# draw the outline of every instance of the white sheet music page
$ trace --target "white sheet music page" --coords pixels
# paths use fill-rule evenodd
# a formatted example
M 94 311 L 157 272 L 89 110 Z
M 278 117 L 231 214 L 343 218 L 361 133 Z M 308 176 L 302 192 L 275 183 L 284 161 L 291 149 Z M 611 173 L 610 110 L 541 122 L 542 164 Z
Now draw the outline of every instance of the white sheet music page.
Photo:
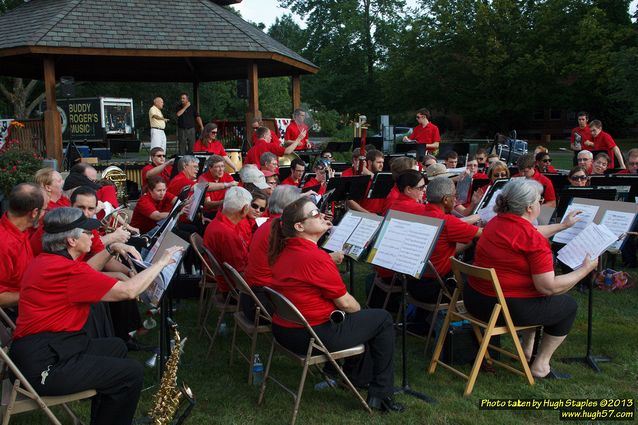
M 327 240 L 323 246 L 326 249 L 333 252 L 342 250 L 344 245 L 361 220 L 361 218 L 348 213 L 342 218 L 342 219 L 338 226 L 333 227 Z
M 600 224 L 604 225 L 619 238 L 631 229 L 635 215 L 634 213 L 617 211 L 607 210 L 601 220 Z M 618 240 L 611 246 L 616 249 L 621 249 L 622 240 Z
M 555 234 L 553 238 L 554 242 L 566 244 L 570 242 L 574 238 L 586 227 L 591 223 L 592 223 L 598 211 L 599 207 L 594 205 L 588 205 L 575 203 L 571 203 L 567 208 L 560 223 L 564 222 L 566 218 L 571 211 L 578 210 L 582 211 L 582 213 L 578 215 L 579 221 L 577 222 L 571 227 Z
M 477 213 L 480 217 L 482 222 L 486 223 L 493 219 L 497 214 L 494 210 L 496 203 L 497 196 L 502 192 L 502 188 L 494 192 L 488 203 L 484 208 L 480 209 Z
M 345 243 L 350 246 L 348 249 L 348 254 L 358 258 L 368 245 L 381 224 L 382 220 L 372 220 L 365 217 L 361 219 L 356 228 L 348 238 Z
M 566 245 L 558 251 L 558 259 L 571 268 L 575 270 L 581 267 L 583 261 L 588 253 L 591 258 L 597 258 L 610 246 L 617 240 L 617 237 L 607 226 L 590 223 L 575 237 Z
M 420 223 L 416 223 L 398 219 L 391 218 L 382 236 L 373 259 L 372 264 L 412 276 L 417 277 L 424 268 L 427 254 L 437 235 L 437 227 Z

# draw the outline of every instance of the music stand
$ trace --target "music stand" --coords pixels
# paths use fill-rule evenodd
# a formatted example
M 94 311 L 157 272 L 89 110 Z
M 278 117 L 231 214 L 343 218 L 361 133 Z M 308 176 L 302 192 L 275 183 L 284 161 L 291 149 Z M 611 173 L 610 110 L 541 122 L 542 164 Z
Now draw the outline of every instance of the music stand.
M 279 179 L 280 183 L 291 175 L 291 167 L 289 166 L 282 166 L 280 167 L 279 168 Z
M 399 143 L 395 143 L 394 146 L 394 153 L 397 154 L 401 154 L 399 153 L 406 154 L 412 152 L 416 152 L 418 144 L 416 143 L 411 143 L 401 142 Z
M 61 169 L 68 171 L 74 165 L 81 160 L 82 156 L 77 146 L 73 140 L 69 140 L 69 142 L 67 142 L 67 146 L 65 155 L 63 159 L 63 164 L 61 164 Z
M 615 189 L 601 189 L 589 187 L 571 187 L 571 186 L 561 190 L 559 193 L 557 206 L 555 212 L 555 217 L 561 217 L 564 215 L 567 208 L 574 198 L 586 198 L 611 201 L 615 200 L 617 192 Z
M 392 189 L 395 183 L 393 177 L 391 173 L 377 173 L 374 177 L 372 184 L 372 188 L 370 192 L 369 199 L 379 199 L 386 198 Z
M 331 168 L 336 172 L 342 172 L 346 170 L 351 167 L 351 163 L 341 162 L 331 162 L 330 167 Z
M 338 152 L 342 153 L 349 152 L 352 150 L 352 142 L 328 142 L 326 146 L 323 149 L 323 151 L 328 151 L 334 153 Z
M 369 150 L 367 146 L 374 146 L 375 150 L 383 151 L 383 138 L 380 136 L 367 136 L 366 139 L 366 150 Z M 361 148 L 361 138 L 356 136 L 353 140 L 353 148 Z
M 563 188 L 569 184 L 567 175 L 559 173 L 540 173 L 548 178 L 551 182 L 553 186 L 556 193 L 557 193 Z

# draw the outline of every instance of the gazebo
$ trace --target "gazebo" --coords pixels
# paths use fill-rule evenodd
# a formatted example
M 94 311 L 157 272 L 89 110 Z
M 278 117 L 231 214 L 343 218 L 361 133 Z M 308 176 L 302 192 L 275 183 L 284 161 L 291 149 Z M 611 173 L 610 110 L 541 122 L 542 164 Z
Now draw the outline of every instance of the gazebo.
M 247 122 L 259 113 L 258 82 L 259 77 L 290 76 L 292 85 L 292 108 L 300 106 L 300 75 L 317 73 L 318 67 L 220 5 L 236 2 L 225 0 L 159 0 L 152 2 L 140 0 L 31 0 L 0 16 L 0 75 L 44 80 L 47 109 L 44 114 L 47 156 L 62 161 L 62 135 L 55 90 L 58 76 L 71 76 L 77 81 L 193 82 L 193 104 L 199 109 L 199 82 L 239 79 L 249 79 L 249 106 L 246 116 Z

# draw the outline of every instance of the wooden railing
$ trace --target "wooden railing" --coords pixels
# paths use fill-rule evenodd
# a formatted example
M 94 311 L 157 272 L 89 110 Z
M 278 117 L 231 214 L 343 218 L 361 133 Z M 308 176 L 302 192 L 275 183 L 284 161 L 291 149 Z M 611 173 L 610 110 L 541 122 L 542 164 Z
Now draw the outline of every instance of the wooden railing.
M 9 139 L 15 139 L 20 141 L 20 148 L 22 149 L 31 151 L 39 154 L 40 156 L 45 157 L 46 151 L 44 131 L 44 121 L 41 119 L 28 119 L 24 120 L 16 120 L 25 125 L 24 127 L 14 126 L 10 129 Z

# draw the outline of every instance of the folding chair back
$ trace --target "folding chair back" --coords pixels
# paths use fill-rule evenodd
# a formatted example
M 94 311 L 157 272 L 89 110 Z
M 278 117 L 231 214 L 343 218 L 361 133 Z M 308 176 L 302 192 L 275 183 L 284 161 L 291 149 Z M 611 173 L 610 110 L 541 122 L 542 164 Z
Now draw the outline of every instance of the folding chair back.
M 255 294 L 251 288 L 241 275 L 236 269 L 226 262 L 225 261 L 223 265 L 227 273 L 226 273 L 233 282 L 234 285 L 238 292 L 247 296 L 252 299 L 256 306 L 259 310 L 259 314 L 262 314 L 264 319 L 270 321 L 271 319 L 270 315 L 263 304 Z
M 197 322 L 201 327 L 205 309 L 205 304 L 207 300 L 206 293 L 209 292 L 211 296 L 215 293 L 216 285 L 215 276 L 203 253 L 204 247 L 202 237 L 195 232 L 191 234 L 190 239 L 191 245 L 201 263 L 202 276 L 199 284 L 200 286 L 200 290 L 198 310 Z
M 333 353 L 328 350 L 298 309 L 284 296 L 271 288 L 265 287 L 265 291 L 274 308 L 275 314 L 287 321 L 303 326 L 310 333 L 310 338 L 307 351 L 305 355 L 296 354 L 281 345 L 273 338 L 272 344 L 259 397 L 258 404 L 262 403 L 267 383 L 270 379 L 292 395 L 295 402 L 291 421 L 291 425 L 295 424 L 306 377 L 309 366 L 330 362 L 338 373 L 341 379 L 368 412 L 371 413 L 371 409 L 337 363 L 335 359 L 346 358 L 364 353 L 365 349 L 363 344 Z M 281 351 L 299 362 L 303 368 L 300 382 L 296 394 L 276 379 L 269 375 L 275 347 Z M 322 354 L 313 354 L 313 350 L 318 350 Z
M 533 329 L 539 325 L 527 326 L 514 326 L 498 278 L 494 269 L 477 267 L 462 262 L 452 257 L 452 267 L 456 280 L 456 288 L 449 303 L 448 312 L 442 327 L 430 365 L 429 372 L 434 373 L 438 364 L 442 366 L 467 380 L 464 395 L 467 396 L 471 394 L 484 358 L 490 364 L 496 364 L 512 372 L 525 377 L 531 386 L 535 383 L 516 331 Z M 480 345 L 469 376 L 456 369 L 440 360 L 440 356 L 443 348 L 450 322 L 459 320 L 468 320 Z M 491 282 L 497 299 L 488 322 L 477 319 L 464 309 L 463 304 L 459 302 L 462 296 L 466 276 Z M 490 344 L 492 336 L 508 334 L 512 337 L 515 353 Z M 522 366 L 522 370 L 514 367 L 510 364 L 491 358 L 488 348 L 509 357 Z M 501 317 L 506 325 L 496 325 Z

